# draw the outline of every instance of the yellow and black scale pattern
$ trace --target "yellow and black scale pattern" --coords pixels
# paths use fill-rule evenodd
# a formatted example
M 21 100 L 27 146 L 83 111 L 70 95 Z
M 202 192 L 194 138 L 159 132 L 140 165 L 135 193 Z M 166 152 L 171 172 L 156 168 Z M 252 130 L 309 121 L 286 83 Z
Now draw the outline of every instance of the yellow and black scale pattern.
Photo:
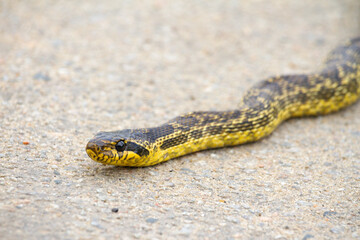
M 322 71 L 318 73 L 305 75 L 288 75 L 272 77 L 258 83 L 246 93 L 236 110 L 228 111 L 198 112 L 189 113 L 178 117 L 158 127 L 151 128 L 131 129 L 109 132 L 100 132 L 86 145 L 86 153 L 94 160 L 104 164 L 127 166 L 148 166 L 156 164 L 187 154 L 202 150 L 227 146 L 232 146 L 255 141 L 268 135 L 283 121 L 293 117 L 312 116 L 331 113 L 343 108 L 355 102 L 360 97 L 360 37 L 349 41 L 344 45 L 340 46 L 331 52 Z

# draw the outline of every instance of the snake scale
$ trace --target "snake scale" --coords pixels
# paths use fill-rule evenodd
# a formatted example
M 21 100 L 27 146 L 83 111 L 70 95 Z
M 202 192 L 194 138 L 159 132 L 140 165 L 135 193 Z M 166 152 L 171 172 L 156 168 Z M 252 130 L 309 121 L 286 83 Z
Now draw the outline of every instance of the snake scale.
M 237 109 L 228 111 L 193 112 L 179 116 L 162 125 L 152 128 L 129 129 L 109 132 L 101 132 L 88 142 L 86 151 L 90 158 L 100 163 L 123 166 L 132 166 L 136 167 L 154 165 L 184 155 L 202 150 L 237 145 L 258 140 L 270 134 L 283 121 L 294 117 L 313 116 L 331 113 L 339 110 L 355 102 L 360 97 L 360 36 L 334 49 L 329 55 L 322 70 L 313 74 L 286 75 L 271 77 L 260 82 L 246 92 Z

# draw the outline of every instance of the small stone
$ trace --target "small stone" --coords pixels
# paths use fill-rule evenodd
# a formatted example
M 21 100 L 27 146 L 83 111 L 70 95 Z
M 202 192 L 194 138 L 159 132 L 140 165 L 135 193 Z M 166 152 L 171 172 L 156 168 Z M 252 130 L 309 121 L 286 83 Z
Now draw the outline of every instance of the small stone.
M 56 161 L 60 162 L 62 159 L 61 155 L 57 155 L 55 158 Z
M 55 169 L 53 173 L 56 175 L 61 175 L 59 174 L 61 173 L 56 170 Z
M 333 211 L 326 211 L 323 213 L 323 217 L 325 217 L 332 216 L 337 214 L 337 212 Z
M 311 206 L 314 204 L 312 202 L 302 201 L 301 200 L 296 202 L 298 204 L 296 205 L 305 206 Z
M 5 156 L 5 154 L 1 154 L 0 152 L 0 158 L 6 157 Z
M 47 177 L 46 177 L 42 179 L 42 182 L 51 182 L 51 179 Z
M 246 174 L 250 174 L 255 173 L 258 171 L 255 169 L 245 169 L 243 170 Z
M 51 202 L 50 206 L 56 209 L 59 209 L 61 207 L 59 205 L 52 203 Z
M 154 223 L 158 221 L 158 219 L 154 218 L 150 218 L 146 219 L 146 222 L 149 223 Z
M 33 79 L 40 80 L 49 81 L 52 79 L 47 75 L 43 73 L 39 72 L 37 73 L 34 75 L 33 74 Z
M 360 137 L 360 131 L 355 131 L 351 132 L 351 134 L 355 136 Z
M 106 195 L 102 194 L 99 194 L 98 198 L 102 201 L 105 202 L 107 201 L 107 199 Z
M 102 227 L 97 219 L 93 219 L 91 222 L 91 225 L 96 227 L 100 229 L 102 228 Z
M 342 231 L 343 233 L 343 227 L 339 226 L 337 226 L 332 228 L 331 227 L 330 232 L 337 234 L 341 233 Z
M 314 238 L 314 235 L 308 234 L 307 234 L 301 239 L 303 240 L 307 240 L 311 238 Z
M 143 236 L 142 235 L 141 233 L 133 233 L 133 235 L 132 236 L 137 239 L 139 239 Z
M 181 168 L 180 171 L 181 169 L 182 173 L 193 175 L 196 173 L 192 170 L 188 168 Z
M 237 223 L 239 223 L 239 220 L 235 217 L 229 216 L 225 218 L 228 222 Z
M 57 184 L 61 184 L 62 182 L 62 180 L 55 180 L 53 181 Z
M 157 173 L 153 171 L 151 171 L 147 172 L 152 176 L 156 176 L 157 174 Z
M 244 203 L 242 203 L 241 206 L 245 209 L 250 209 L 250 206 L 248 204 Z
M 58 166 L 56 165 L 51 165 L 51 168 L 56 169 L 58 169 Z
M 164 184 L 169 187 L 175 187 L 175 184 L 171 182 Z
M 116 213 L 120 210 L 117 208 L 112 208 L 111 211 L 115 213 Z
M 9 179 L 15 182 L 17 182 L 17 178 L 13 176 L 12 175 Z
M 192 232 L 192 225 L 185 225 L 179 232 L 180 235 L 184 235 L 187 236 L 191 234 Z

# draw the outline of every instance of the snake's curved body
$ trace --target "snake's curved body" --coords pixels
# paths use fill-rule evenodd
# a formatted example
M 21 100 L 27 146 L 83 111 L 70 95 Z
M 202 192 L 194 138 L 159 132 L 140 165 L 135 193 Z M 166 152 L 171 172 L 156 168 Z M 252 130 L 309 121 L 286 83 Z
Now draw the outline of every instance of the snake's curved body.
M 202 150 L 237 145 L 258 140 L 270 134 L 284 120 L 294 117 L 311 116 L 331 113 L 343 108 L 355 102 L 360 97 L 360 38 L 356 38 L 331 52 L 321 72 L 307 75 L 289 75 L 272 77 L 260 82 L 246 93 L 237 109 L 232 111 L 198 112 L 189 113 L 178 117 L 158 127 L 152 128 L 131 129 L 109 132 L 99 132 L 87 145 L 86 150 L 88 155 L 94 160 L 106 164 L 125 166 L 148 166 L 156 164 L 187 154 Z

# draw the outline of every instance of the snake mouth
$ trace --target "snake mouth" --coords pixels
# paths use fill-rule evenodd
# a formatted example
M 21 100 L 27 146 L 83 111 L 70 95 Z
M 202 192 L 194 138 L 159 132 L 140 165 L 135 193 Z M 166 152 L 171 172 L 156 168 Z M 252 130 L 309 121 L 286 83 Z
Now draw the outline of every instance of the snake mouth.
M 111 146 L 104 146 L 106 142 L 102 141 L 90 140 L 85 149 L 87 154 L 92 160 L 105 164 L 110 164 L 118 157 L 117 153 L 115 149 L 111 148 Z
M 86 149 L 86 151 L 89 157 L 94 160 L 97 161 L 98 158 L 96 153 L 92 150 L 90 149 Z
M 85 149 L 89 157 L 93 159 L 96 159 L 99 151 L 100 150 L 97 145 L 98 144 L 94 143 L 91 139 L 91 141 L 89 141 Z

